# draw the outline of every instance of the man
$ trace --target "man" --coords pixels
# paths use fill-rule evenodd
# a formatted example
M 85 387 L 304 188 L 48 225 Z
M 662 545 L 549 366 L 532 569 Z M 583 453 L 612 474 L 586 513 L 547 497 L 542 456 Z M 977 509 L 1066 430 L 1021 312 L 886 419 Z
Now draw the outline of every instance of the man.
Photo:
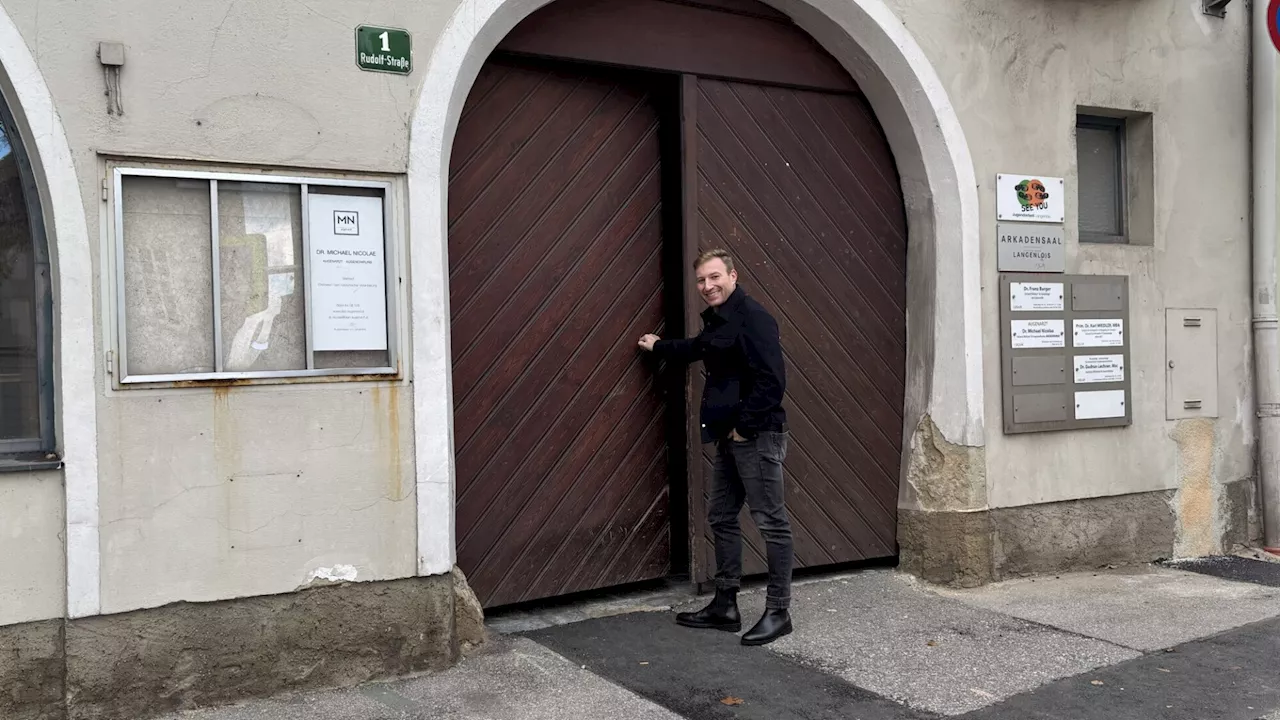
M 739 287 L 733 259 L 727 251 L 715 250 L 700 255 L 694 265 L 699 293 L 709 307 L 702 313 L 703 329 L 696 338 L 665 340 L 649 333 L 639 340 L 640 347 L 674 363 L 703 362 L 707 375 L 701 406 L 702 442 L 717 445 L 708 514 L 715 540 L 716 588 L 715 598 L 702 610 L 677 615 L 680 625 L 737 632 L 742 628 L 736 597 L 741 584 L 742 568 L 741 532 L 738 517 L 745 500 L 766 543 L 769 575 L 765 614 L 741 639 L 743 645 L 764 645 L 793 631 L 789 611 L 793 553 L 791 529 L 784 503 L 783 464 L 788 442 L 785 412 L 781 405 L 785 388 L 785 369 L 777 323 L 767 311 Z

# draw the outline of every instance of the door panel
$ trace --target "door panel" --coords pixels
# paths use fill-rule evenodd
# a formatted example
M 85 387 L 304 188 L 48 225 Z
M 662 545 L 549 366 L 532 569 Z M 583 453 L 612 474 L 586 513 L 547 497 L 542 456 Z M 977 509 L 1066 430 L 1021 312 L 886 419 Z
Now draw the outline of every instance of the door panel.
M 660 577 L 671 567 L 664 404 L 652 371 L 634 347 L 638 336 L 663 325 L 662 216 L 658 115 L 648 90 L 624 76 L 490 60 L 483 68 L 462 115 L 452 155 L 449 196 L 449 259 L 455 430 L 458 561 L 483 604 L 488 607 Z
M 697 241 L 700 250 L 723 246 L 737 257 L 742 286 L 773 313 L 779 323 L 788 373 L 787 408 L 792 437 L 785 472 L 798 567 L 834 564 L 896 555 L 896 522 L 906 355 L 905 338 L 906 233 L 904 203 L 888 145 L 863 97 L 698 78 L 694 98 L 696 175 Z M 744 509 L 744 567 L 749 574 L 766 571 L 762 541 Z M 699 517 L 704 550 L 697 578 L 705 581 L 713 571 L 709 530 Z M 706 503 L 713 448 L 703 453 L 702 504 Z

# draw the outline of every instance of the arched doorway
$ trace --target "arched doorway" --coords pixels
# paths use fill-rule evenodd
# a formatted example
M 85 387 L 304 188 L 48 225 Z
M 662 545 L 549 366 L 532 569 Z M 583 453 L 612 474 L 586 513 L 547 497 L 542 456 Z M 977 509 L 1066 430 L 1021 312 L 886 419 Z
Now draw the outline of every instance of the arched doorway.
M 458 560 L 484 604 L 491 606 L 660 577 L 676 569 L 706 579 L 712 566 L 703 516 L 709 464 L 696 437 L 700 372 L 686 376 L 648 365 L 634 352 L 634 338 L 647 331 L 694 332 L 699 301 L 687 294 L 688 259 L 700 249 L 725 246 L 739 258 L 744 283 L 779 319 L 788 360 L 792 448 L 788 461 L 788 503 L 793 515 L 798 566 L 820 566 L 894 555 L 906 377 L 907 229 L 901 182 L 886 138 L 859 87 L 829 55 L 784 15 L 750 0 L 675 3 L 664 0 L 561 0 L 521 22 L 484 65 L 461 114 L 450 163 L 448 268 L 451 311 Z M 749 530 L 748 572 L 763 570 L 763 553 Z
M 63 123 L 34 56 L 8 13 L 0 7 L 0 90 L 8 104 L 15 133 L 22 138 L 40 198 L 55 316 L 51 341 L 56 350 L 52 368 L 54 429 L 67 506 L 64 541 L 66 548 L 66 614 L 73 619 L 96 614 L 100 611 L 96 397 L 95 372 L 101 357 L 95 348 L 95 302 L 96 282 L 81 186 Z

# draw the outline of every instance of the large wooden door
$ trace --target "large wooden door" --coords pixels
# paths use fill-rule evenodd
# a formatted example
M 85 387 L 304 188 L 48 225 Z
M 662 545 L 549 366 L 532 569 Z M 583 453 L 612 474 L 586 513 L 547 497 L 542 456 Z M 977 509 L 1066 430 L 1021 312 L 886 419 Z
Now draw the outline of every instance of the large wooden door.
M 625 76 L 489 61 L 484 67 L 461 116 L 451 159 L 449 195 L 449 257 L 455 436 L 458 561 L 484 606 L 494 606 L 665 576 L 670 566 L 669 501 L 663 401 L 653 374 L 634 345 L 639 336 L 663 324 L 662 221 L 658 116 L 650 92 Z
M 797 567 L 820 566 L 896 555 L 896 525 L 905 371 L 906 224 L 900 186 L 888 145 L 863 96 L 855 93 L 835 94 L 691 77 L 685 84 L 686 123 L 692 118 L 696 133 L 685 133 L 696 160 L 685 180 L 696 187 L 688 202 L 697 209 L 696 236 L 700 249 L 727 247 L 738 259 L 742 286 L 775 315 L 779 324 L 787 368 L 787 397 L 791 442 L 785 466 L 788 505 L 793 525 Z M 745 568 L 748 573 L 765 571 L 763 545 L 744 511 Z M 698 574 L 704 581 L 712 569 L 709 529 L 701 521 L 702 555 Z M 711 471 L 710 445 L 703 455 L 704 491 Z

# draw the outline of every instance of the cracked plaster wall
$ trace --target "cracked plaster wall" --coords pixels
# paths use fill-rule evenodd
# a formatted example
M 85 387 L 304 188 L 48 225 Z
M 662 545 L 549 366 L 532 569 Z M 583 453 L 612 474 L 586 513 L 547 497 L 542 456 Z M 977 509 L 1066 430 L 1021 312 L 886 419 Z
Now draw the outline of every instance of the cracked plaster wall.
M 291 591 L 340 566 L 352 566 L 359 581 L 411 577 L 416 571 L 412 404 L 408 383 L 295 384 L 220 390 L 112 391 L 99 363 L 98 388 L 101 581 L 102 612 L 114 613 L 181 600 L 203 601 Z M 409 120 L 420 70 L 407 78 L 359 71 L 353 65 L 353 28 L 363 23 L 403 27 L 413 32 L 416 60 L 421 63 L 450 6 L 379 0 L 356 5 L 325 0 L 294 0 L 266 4 L 235 0 L 171 3 L 142 0 L 88 4 L 65 0 L 1 0 L 39 64 L 67 133 L 82 191 L 89 228 L 105 228 L 99 187 L 106 155 L 265 165 L 277 169 L 403 173 L 406 164 Z M 33 614 L 54 617 L 65 607 L 62 564 L 50 561 L 39 575 L 39 591 L 0 586 L 0 599 L 25 593 L 14 618 L 0 613 L 0 624 Z M 122 81 L 123 117 L 109 117 L 97 49 L 99 41 L 122 42 L 127 49 Z M 94 287 L 97 358 L 106 350 L 104 286 Z M 23 538 L 20 556 L 49 555 L 45 541 Z M 104 275 L 100 236 L 94 235 L 94 278 Z M 56 507 L 41 515 L 51 528 L 64 520 Z M 6 487 L 32 489 L 5 479 Z
M 62 540 L 65 516 L 62 476 L 59 471 L 0 475 L 0 626 L 63 617 L 65 613 L 65 559 Z
M 987 432 L 985 479 L 990 507 L 1009 507 L 1084 498 L 1184 488 L 1186 475 L 1181 465 L 1175 422 L 1165 420 L 1165 307 L 1218 308 L 1220 419 L 1208 422 L 1210 438 L 1216 433 L 1216 461 L 1201 468 L 1197 490 L 1183 489 L 1180 548 L 1208 550 L 1221 532 L 1216 489 L 1252 475 L 1253 435 L 1250 361 L 1248 12 L 1233 4 L 1224 20 L 1203 16 L 1198 0 L 1105 0 L 1006 2 L 1002 0 L 893 0 L 891 4 L 933 61 L 959 114 L 975 162 L 982 208 L 983 306 Z M 1130 278 L 1133 401 L 1134 421 L 1130 428 L 1006 436 L 1001 433 L 1001 395 L 994 181 L 998 172 L 1025 172 L 1066 177 L 1066 253 L 1068 273 L 1127 274 Z M 1079 245 L 1077 238 L 1074 122 L 1077 105 L 1154 113 L 1155 198 L 1155 244 L 1144 246 Z M 960 509 L 970 498 L 959 496 L 954 507 Z M 931 448 L 930 434 L 916 440 Z
M 1251 475 L 1251 387 L 1248 377 L 1248 116 L 1245 13 L 1232 8 L 1225 22 L 1203 17 L 1192 0 L 1076 1 L 888 0 L 934 65 L 959 115 L 975 162 L 981 201 L 986 415 L 997 428 L 1000 411 L 993 187 L 996 172 L 1029 171 L 1068 178 L 1067 217 L 1075 218 L 1073 121 L 1076 104 L 1155 112 L 1156 239 L 1149 247 L 1080 247 L 1068 222 L 1068 271 L 1131 275 L 1135 424 L 1128 429 L 1011 437 L 988 431 L 986 450 L 965 463 L 971 486 L 925 490 L 956 505 L 1008 506 L 1178 487 L 1177 451 L 1163 416 L 1163 308 L 1218 307 L 1222 460 L 1213 469 L 1215 484 Z M 37 58 L 69 136 L 90 227 L 104 227 L 99 192 L 101 155 L 171 157 L 286 167 L 400 173 L 406 169 L 410 115 L 432 46 L 455 3 L 376 0 L 358 5 L 330 0 L 81 3 L 74 0 L 0 0 Z M 381 403 L 405 408 L 382 423 L 365 422 L 377 409 L 370 384 L 292 385 L 228 391 L 111 392 L 99 368 L 103 611 L 116 612 L 180 599 L 199 600 L 292 590 L 318 568 L 354 564 L 362 580 L 414 574 L 412 420 L 406 386 L 381 389 Z M 360 72 L 353 67 L 352 31 L 361 22 L 402 27 L 413 33 L 416 70 L 408 77 Z M 124 42 L 123 117 L 108 117 L 95 45 L 101 40 Z M 99 246 L 94 244 L 96 277 L 104 275 Z M 912 395 L 934 394 L 914 379 Z M 100 319 L 104 287 L 94 287 Z M 99 322 L 96 355 L 106 348 Z
M 403 387 L 352 383 L 329 386 L 225 389 L 212 393 L 200 391 L 120 393 L 109 406 L 112 417 L 102 425 L 106 446 L 121 449 L 102 461 L 103 611 L 109 613 L 162 605 L 176 600 L 203 601 L 283 592 L 332 582 L 329 578 L 363 581 L 409 577 L 415 574 L 415 514 L 408 390 Z

